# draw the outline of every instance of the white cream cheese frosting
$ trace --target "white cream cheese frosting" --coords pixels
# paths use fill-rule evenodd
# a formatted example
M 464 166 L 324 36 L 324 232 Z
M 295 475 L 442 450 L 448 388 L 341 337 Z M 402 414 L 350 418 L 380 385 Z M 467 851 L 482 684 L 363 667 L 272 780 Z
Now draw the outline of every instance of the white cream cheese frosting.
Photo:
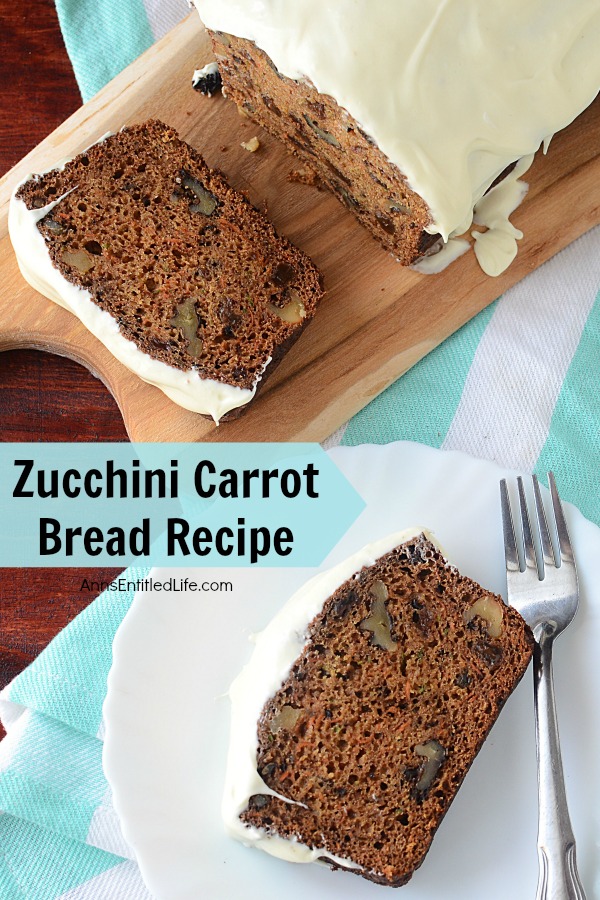
M 29 210 L 24 202 L 16 196 L 18 185 L 11 199 L 8 222 L 10 236 L 20 269 L 24 277 L 35 290 L 74 314 L 120 362 L 146 382 L 157 387 L 177 404 L 191 411 L 211 416 L 217 424 L 226 413 L 248 403 L 254 396 L 260 376 L 251 390 L 237 387 L 201 377 L 198 371 L 193 369 L 183 371 L 151 357 L 139 349 L 134 342 L 124 337 L 115 318 L 95 304 L 90 292 L 69 282 L 53 264 L 44 239 L 36 224 L 61 201 L 61 197 L 41 208 Z
M 470 232 L 475 241 L 474 251 L 481 268 L 489 275 L 496 276 L 505 271 L 517 254 L 517 241 L 523 237 L 523 233 L 514 227 L 508 218 L 520 204 L 528 191 L 528 185 L 520 180 L 520 176 L 530 168 L 534 158 L 532 153 L 519 160 L 512 172 L 485 194 L 475 205 L 473 220 L 475 224 L 485 226 L 486 230 Z
M 441 234 L 445 241 L 468 230 L 475 206 L 496 178 L 513 162 L 534 153 L 592 102 L 600 87 L 600 2 L 592 0 L 366 0 L 193 0 L 206 26 L 255 41 L 284 75 L 296 79 L 307 78 L 320 92 L 333 96 L 360 124 L 429 206 L 432 219 L 427 231 Z M 516 236 L 504 225 L 492 237 L 479 243 L 478 254 L 485 258 L 484 244 L 503 245 L 504 256 L 510 256 Z
M 222 809 L 222 816 L 229 834 L 246 845 L 256 847 L 290 862 L 307 863 L 327 859 L 344 868 L 362 868 L 350 860 L 337 857 L 324 848 L 311 848 L 296 840 L 290 841 L 242 823 L 239 817 L 254 794 L 266 794 L 293 802 L 270 789 L 257 772 L 257 724 L 265 702 L 279 689 L 306 645 L 307 626 L 321 610 L 328 597 L 342 584 L 363 568 L 373 565 L 377 560 L 397 546 L 424 533 L 428 540 L 440 547 L 432 534 L 423 528 L 412 528 L 384 537 L 366 546 L 336 566 L 314 577 L 292 596 L 255 640 L 255 649 L 249 662 L 232 684 L 229 693 L 231 704 L 231 728 Z
M 483 271 L 490 276 L 498 276 L 507 269 L 517 254 L 517 241 L 523 237 L 523 233 L 511 224 L 509 217 L 520 204 L 527 193 L 528 185 L 519 178 L 528 170 L 533 161 L 533 155 L 529 155 L 518 161 L 513 170 L 479 200 L 474 209 L 473 222 L 485 227 L 485 231 L 473 230 L 471 234 L 475 242 L 474 251 L 478 262 Z M 449 264 L 469 250 L 472 246 L 464 238 L 452 237 L 445 243 L 441 243 L 441 247 L 412 265 L 411 268 L 424 274 L 436 274 L 444 270 Z

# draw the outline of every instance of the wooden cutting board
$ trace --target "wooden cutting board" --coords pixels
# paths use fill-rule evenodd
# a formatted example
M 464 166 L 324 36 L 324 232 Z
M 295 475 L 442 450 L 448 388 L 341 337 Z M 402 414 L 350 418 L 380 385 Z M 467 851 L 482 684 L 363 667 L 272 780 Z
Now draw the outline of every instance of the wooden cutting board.
M 525 233 L 516 262 L 498 279 L 482 274 L 471 252 L 441 274 L 430 278 L 400 267 L 356 222 L 351 214 L 328 193 L 288 181 L 290 172 L 299 167 L 298 161 L 255 124 L 240 117 L 234 105 L 221 97 L 206 98 L 191 89 L 192 72 L 211 58 L 210 44 L 197 16 L 193 13 L 56 130 L 0 181 L 0 349 L 33 347 L 76 359 L 101 378 L 116 398 L 132 441 L 322 440 L 414 364 L 510 286 L 600 221 L 600 99 L 595 102 L 573 125 L 553 139 L 548 156 L 539 156 L 527 176 L 531 190 L 512 220 Z M 324 274 L 327 294 L 318 315 L 242 418 L 219 426 L 172 403 L 159 391 L 131 375 L 74 317 L 30 289 L 19 273 L 7 233 L 7 213 L 10 194 L 16 182 L 84 149 L 106 132 L 154 116 L 174 127 L 273 220 L 278 230 L 308 253 Z M 239 145 L 256 134 L 262 147 L 253 155 Z

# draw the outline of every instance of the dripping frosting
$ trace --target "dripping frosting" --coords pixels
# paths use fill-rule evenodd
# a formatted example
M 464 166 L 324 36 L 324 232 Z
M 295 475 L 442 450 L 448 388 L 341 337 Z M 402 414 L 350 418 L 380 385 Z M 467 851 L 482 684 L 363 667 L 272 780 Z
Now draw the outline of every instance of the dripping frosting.
M 428 205 L 432 219 L 425 230 L 441 234 L 445 241 L 470 229 L 476 205 L 500 174 L 522 157 L 530 157 L 590 104 L 600 88 L 600 6 L 596 0 L 493 0 L 353 0 L 293 0 L 194 0 L 206 27 L 255 41 L 286 77 L 309 80 L 319 92 L 330 95 L 355 118 Z M 517 230 L 496 214 L 490 237 L 477 238 L 476 252 L 484 268 L 493 274 L 516 253 Z M 513 184 L 506 199 L 495 198 L 497 207 L 509 207 L 511 198 L 527 189 Z

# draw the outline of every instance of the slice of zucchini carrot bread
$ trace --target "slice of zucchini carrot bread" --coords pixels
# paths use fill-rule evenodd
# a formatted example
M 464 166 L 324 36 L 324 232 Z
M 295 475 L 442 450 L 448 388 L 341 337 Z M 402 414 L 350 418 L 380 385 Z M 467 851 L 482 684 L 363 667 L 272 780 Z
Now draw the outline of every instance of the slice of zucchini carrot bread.
M 28 178 L 15 192 L 10 211 L 10 232 L 22 272 L 35 288 L 72 311 L 125 365 L 187 408 L 218 419 L 246 405 L 315 313 L 322 294 L 320 274 L 307 256 L 275 232 L 274 227 L 167 125 L 152 121 L 126 128 L 102 140 L 58 169 Z

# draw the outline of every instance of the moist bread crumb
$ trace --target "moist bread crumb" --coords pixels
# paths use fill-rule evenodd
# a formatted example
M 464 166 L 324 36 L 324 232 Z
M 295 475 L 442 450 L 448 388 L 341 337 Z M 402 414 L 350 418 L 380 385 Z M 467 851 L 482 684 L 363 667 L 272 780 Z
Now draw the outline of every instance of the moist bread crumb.
M 169 127 L 156 120 L 126 128 L 96 144 L 61 168 L 27 180 L 15 194 L 30 210 L 41 209 L 53 201 L 60 201 L 37 223 L 54 266 L 67 281 L 89 292 L 94 303 L 117 321 L 121 335 L 134 343 L 144 354 L 182 372 L 194 371 L 202 378 L 251 391 L 268 374 L 314 315 L 322 293 L 320 274 L 307 256 L 275 232 L 274 227 Z
M 349 113 L 331 97 L 320 93 L 306 80 L 296 81 L 280 73 L 266 53 L 250 40 L 232 35 L 209 30 L 227 96 L 237 104 L 241 114 L 251 118 L 280 140 L 314 171 L 321 183 L 327 186 L 372 234 L 379 243 L 405 266 L 421 258 L 439 239 L 439 235 L 426 232 L 425 227 L 431 224 L 431 214 L 424 200 L 409 186 L 406 177 L 389 160 Z
M 532 655 L 533 639 L 528 626 L 514 609 L 448 564 L 438 549 L 422 534 L 392 550 L 344 582 L 328 599 L 308 627 L 306 645 L 281 686 L 265 703 L 257 726 L 257 772 L 268 788 L 280 796 L 254 793 L 239 819 L 262 832 L 322 850 L 321 859 L 336 868 L 345 868 L 379 884 L 397 887 L 405 884 L 422 862 L 441 821 L 505 701 L 522 676 Z

